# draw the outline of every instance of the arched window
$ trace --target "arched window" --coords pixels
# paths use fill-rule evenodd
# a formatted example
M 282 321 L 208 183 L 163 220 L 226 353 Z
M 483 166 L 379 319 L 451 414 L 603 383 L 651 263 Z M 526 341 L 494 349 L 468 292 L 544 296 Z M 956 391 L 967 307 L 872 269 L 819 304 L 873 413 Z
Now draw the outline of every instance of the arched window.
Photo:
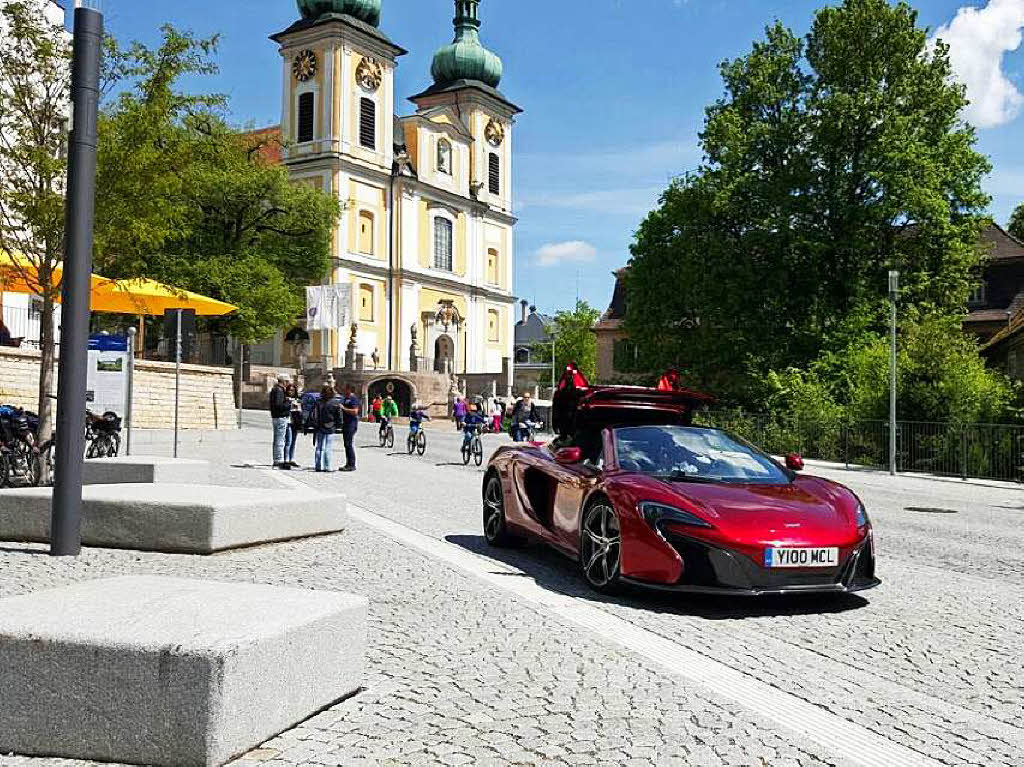
M 315 135 L 315 95 L 311 92 L 301 93 L 298 100 L 297 139 L 298 143 L 310 142 L 314 140 Z
M 529 349 L 525 348 L 520 348 L 516 350 L 515 358 L 516 364 L 528 364 L 530 361 L 530 354 Z
M 453 224 L 449 219 L 439 216 L 434 219 L 434 269 L 453 271 Z
M 493 309 L 488 311 L 488 338 L 489 342 L 495 343 L 500 340 L 500 324 L 498 311 Z
M 501 192 L 501 164 L 500 159 L 497 153 L 491 152 L 489 155 L 489 191 L 491 195 L 500 196 Z
M 361 322 L 375 322 L 374 301 L 374 290 L 372 286 L 367 284 L 361 284 L 359 290 L 359 317 Z
M 358 248 L 360 253 L 369 255 L 373 255 L 375 251 L 374 244 L 374 214 L 368 211 L 360 211 L 358 218 Z
M 487 251 L 487 265 L 486 278 L 488 283 L 496 286 L 499 282 L 499 257 L 497 249 L 492 248 Z
M 376 103 L 371 99 L 367 98 L 363 98 L 360 102 L 359 140 L 362 147 L 370 149 L 376 149 Z
M 449 175 L 452 175 L 452 144 L 446 139 L 442 138 L 438 141 L 437 148 L 437 154 L 436 163 L 438 172 Z

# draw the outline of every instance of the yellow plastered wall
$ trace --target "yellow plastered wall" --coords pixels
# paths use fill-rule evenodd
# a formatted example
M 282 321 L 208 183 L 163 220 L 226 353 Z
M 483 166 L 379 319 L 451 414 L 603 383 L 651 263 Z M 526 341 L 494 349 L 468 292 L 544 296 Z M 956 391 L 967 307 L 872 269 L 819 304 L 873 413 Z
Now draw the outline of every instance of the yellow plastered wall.
M 418 128 L 414 121 L 409 120 L 402 122 L 405 145 L 414 169 L 420 170 L 418 146 Z
M 351 179 L 349 187 L 348 200 L 350 204 L 348 212 L 348 253 L 355 253 L 381 260 L 386 259 L 386 206 L 384 190 Z M 362 253 L 360 246 L 360 215 L 363 211 L 372 214 L 374 218 L 374 231 L 373 238 L 374 252 L 370 254 Z
M 386 352 L 386 330 L 385 325 L 386 297 L 384 281 L 374 278 L 355 274 L 351 274 L 351 280 L 353 299 L 353 317 L 359 326 L 361 336 L 373 336 L 374 344 L 383 357 Z M 362 289 L 365 285 L 373 290 L 373 317 L 371 321 L 362 320 L 361 305 Z

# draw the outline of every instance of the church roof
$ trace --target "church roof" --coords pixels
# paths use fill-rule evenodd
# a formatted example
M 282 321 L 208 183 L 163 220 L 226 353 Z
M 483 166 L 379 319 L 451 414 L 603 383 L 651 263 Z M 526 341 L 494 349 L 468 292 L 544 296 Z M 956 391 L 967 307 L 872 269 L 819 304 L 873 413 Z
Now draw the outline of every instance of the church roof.
M 375 26 L 349 14 L 335 13 L 327 13 L 316 18 L 304 18 L 297 21 L 286 29 L 270 36 L 271 40 L 280 43 L 283 38 L 294 33 L 311 29 L 324 24 L 336 22 L 367 35 L 390 49 L 395 56 L 400 56 L 406 54 L 407 50 L 396 44 L 384 33 Z

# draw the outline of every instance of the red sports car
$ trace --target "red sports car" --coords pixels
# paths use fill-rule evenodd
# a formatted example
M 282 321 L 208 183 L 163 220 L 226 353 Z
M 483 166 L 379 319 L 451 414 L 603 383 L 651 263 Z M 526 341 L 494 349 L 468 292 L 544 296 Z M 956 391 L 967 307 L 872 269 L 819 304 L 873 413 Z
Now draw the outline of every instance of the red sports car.
M 584 577 L 594 589 L 610 593 L 629 583 L 669 591 L 746 595 L 818 592 L 852 592 L 877 586 L 872 528 L 864 506 L 851 490 L 829 480 L 796 474 L 803 462 L 793 455 L 784 466 L 760 450 L 722 430 L 692 425 L 692 413 L 711 399 L 702 394 L 674 388 L 590 387 L 575 370 L 565 377 L 553 404 L 552 421 L 559 436 L 551 445 L 503 446 L 491 459 L 483 484 L 483 521 L 486 538 L 494 546 L 510 545 L 529 539 L 546 543 L 579 562 Z

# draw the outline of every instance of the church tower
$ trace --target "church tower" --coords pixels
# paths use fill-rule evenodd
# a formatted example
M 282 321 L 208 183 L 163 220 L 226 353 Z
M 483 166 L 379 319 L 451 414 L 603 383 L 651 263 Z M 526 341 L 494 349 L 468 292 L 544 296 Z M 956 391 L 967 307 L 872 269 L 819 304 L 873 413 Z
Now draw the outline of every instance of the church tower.
M 353 319 L 360 322 L 357 349 L 367 357 L 384 357 L 388 346 L 389 257 L 390 183 L 394 160 L 394 74 L 398 58 L 407 52 L 380 31 L 381 0 L 297 0 L 301 19 L 270 38 L 279 44 L 283 67 L 281 130 L 283 148 L 282 159 L 295 182 L 311 184 L 339 198 L 342 210 L 332 245 L 333 266 L 326 282 L 353 285 Z M 309 333 L 312 353 L 333 365 L 343 365 L 349 336 L 347 330 Z
M 456 380 L 464 386 L 511 387 L 515 317 L 513 295 L 515 218 L 512 212 L 512 132 L 519 109 L 498 90 L 503 71 L 501 60 L 480 42 L 479 0 L 455 0 L 454 41 L 436 52 L 431 70 L 433 85 L 413 98 L 415 114 L 395 116 L 394 75 L 398 59 L 406 52 L 379 30 L 382 0 L 297 0 L 301 19 L 271 38 L 279 45 L 283 68 L 281 127 L 282 158 L 293 182 L 313 185 L 337 197 L 342 209 L 333 237 L 331 269 L 324 283 L 351 287 L 353 327 L 310 332 L 310 358 L 334 369 L 337 380 L 362 382 L 368 395 L 382 385 L 430 400 L 429 387 L 442 386 L 441 397 Z

